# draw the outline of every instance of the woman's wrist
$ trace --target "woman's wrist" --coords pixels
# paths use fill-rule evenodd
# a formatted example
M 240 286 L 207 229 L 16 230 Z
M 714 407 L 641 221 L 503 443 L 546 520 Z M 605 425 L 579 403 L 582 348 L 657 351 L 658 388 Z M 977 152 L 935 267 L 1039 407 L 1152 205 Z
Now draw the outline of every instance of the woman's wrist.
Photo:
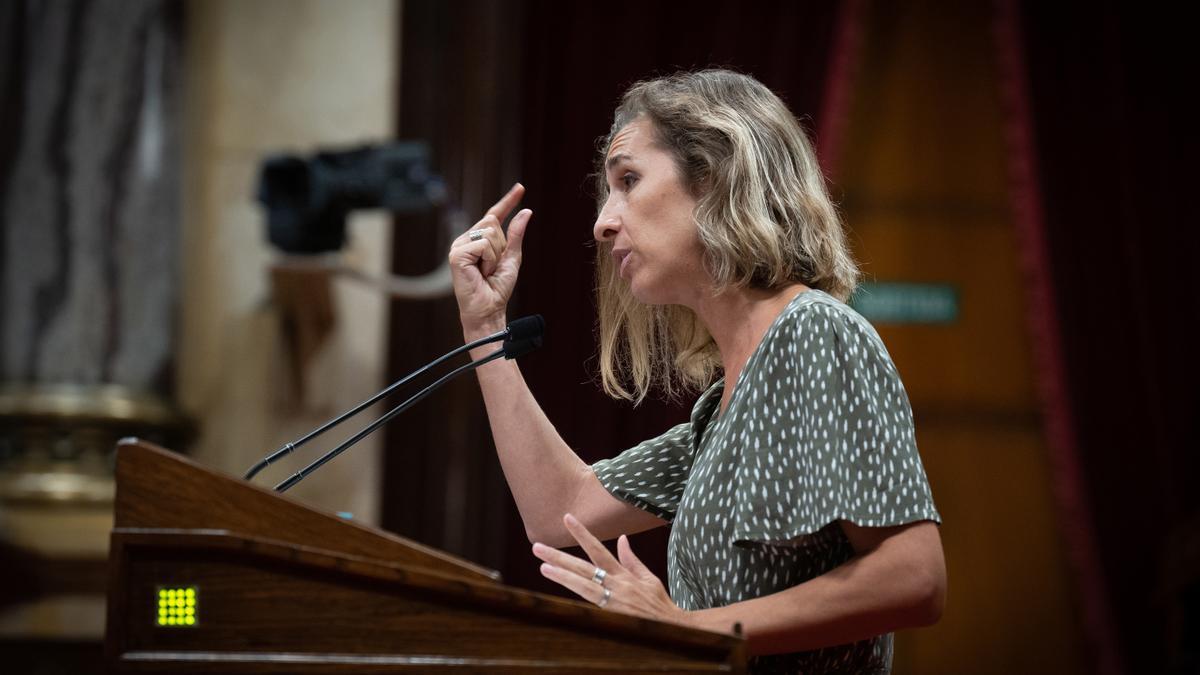
M 734 625 L 739 622 L 726 616 L 725 612 L 715 611 L 721 608 L 713 608 L 704 610 L 684 611 L 683 621 L 692 628 L 713 632 L 734 634 Z
M 482 320 L 462 320 L 464 341 L 469 342 L 493 335 L 506 329 L 507 324 L 504 315 Z

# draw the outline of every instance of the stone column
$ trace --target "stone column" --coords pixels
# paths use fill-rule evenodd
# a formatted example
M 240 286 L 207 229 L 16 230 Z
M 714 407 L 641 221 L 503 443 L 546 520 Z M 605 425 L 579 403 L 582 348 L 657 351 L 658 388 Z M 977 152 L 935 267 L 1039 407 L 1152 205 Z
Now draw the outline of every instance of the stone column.
M 104 563 L 111 520 L 111 451 L 119 435 L 137 434 L 179 447 L 188 427 L 169 401 L 174 372 L 175 316 L 179 285 L 180 195 L 179 140 L 182 4 L 165 0 L 23 0 L 0 4 L 0 121 L 4 130 L 0 145 L 0 467 L 0 555 L 17 592 L 0 595 L 0 636 L 10 639 L 99 641 L 103 630 Z

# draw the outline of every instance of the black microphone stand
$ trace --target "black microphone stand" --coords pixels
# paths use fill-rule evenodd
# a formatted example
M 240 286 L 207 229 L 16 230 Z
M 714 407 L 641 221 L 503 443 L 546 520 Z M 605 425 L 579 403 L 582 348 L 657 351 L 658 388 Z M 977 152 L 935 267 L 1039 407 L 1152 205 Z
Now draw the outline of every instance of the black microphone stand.
M 509 334 L 507 329 L 464 345 L 442 356 L 392 384 L 385 389 L 336 418 L 328 422 L 299 439 L 289 443 L 262 459 L 250 468 L 243 477 L 248 481 L 272 463 L 284 457 L 311 440 L 360 412 L 431 369 L 451 358 L 479 346 L 500 340 Z
M 283 492 L 290 488 L 353 445 L 427 396 L 446 382 L 463 373 L 474 369 L 508 354 L 508 348 L 503 348 L 482 358 L 459 367 L 424 388 L 417 393 L 370 424 L 338 446 L 328 452 L 276 486 L 274 491 Z
M 262 459 L 247 472 L 245 477 L 248 481 L 267 466 L 290 453 L 307 442 L 363 410 L 392 392 L 445 361 L 464 352 L 485 344 L 503 340 L 502 348 L 480 359 L 459 367 L 423 389 L 347 440 L 275 487 L 276 491 L 282 492 L 290 488 L 315 470 L 427 396 L 446 382 L 463 373 L 477 368 L 502 356 L 509 359 L 514 359 L 540 347 L 543 341 L 544 321 L 539 314 L 514 320 L 504 330 L 461 346 L 410 374 L 349 411 L 330 421 L 296 441 L 287 444 Z

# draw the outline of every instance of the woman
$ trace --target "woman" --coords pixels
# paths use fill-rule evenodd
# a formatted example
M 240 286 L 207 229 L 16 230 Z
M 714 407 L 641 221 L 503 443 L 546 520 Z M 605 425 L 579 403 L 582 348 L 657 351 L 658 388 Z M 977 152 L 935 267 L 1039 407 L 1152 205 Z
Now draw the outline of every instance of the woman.
M 795 118 L 772 92 L 751 77 L 712 69 L 638 83 L 624 95 L 601 155 L 599 214 L 596 223 L 601 375 L 607 393 L 639 402 L 654 385 L 670 391 L 708 386 L 695 405 L 690 422 L 589 467 L 563 442 L 532 397 L 514 362 L 494 362 L 477 371 L 497 449 L 543 574 L 587 600 L 617 611 L 723 632 L 740 622 L 757 672 L 890 672 L 892 630 L 934 623 L 941 615 L 945 590 L 945 570 L 933 501 L 915 445 L 909 402 L 890 358 L 872 327 L 844 304 L 858 276 L 811 148 Z M 500 224 L 524 194 L 518 184 L 451 248 L 450 260 L 466 340 L 503 330 L 531 211 L 519 211 L 504 234 Z M 668 562 L 670 594 L 637 558 L 624 535 L 672 523 Z M 590 562 L 556 550 L 579 543 Z M 619 536 L 616 558 L 599 542 Z

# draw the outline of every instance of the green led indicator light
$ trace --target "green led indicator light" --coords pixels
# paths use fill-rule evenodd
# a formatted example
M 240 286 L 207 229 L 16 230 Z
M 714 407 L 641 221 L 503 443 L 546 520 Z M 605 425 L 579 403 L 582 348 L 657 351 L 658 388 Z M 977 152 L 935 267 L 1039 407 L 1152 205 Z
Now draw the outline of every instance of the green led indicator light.
M 157 591 L 157 607 L 156 622 L 159 627 L 195 626 L 197 622 L 198 610 L 198 589 L 194 587 L 159 587 Z

